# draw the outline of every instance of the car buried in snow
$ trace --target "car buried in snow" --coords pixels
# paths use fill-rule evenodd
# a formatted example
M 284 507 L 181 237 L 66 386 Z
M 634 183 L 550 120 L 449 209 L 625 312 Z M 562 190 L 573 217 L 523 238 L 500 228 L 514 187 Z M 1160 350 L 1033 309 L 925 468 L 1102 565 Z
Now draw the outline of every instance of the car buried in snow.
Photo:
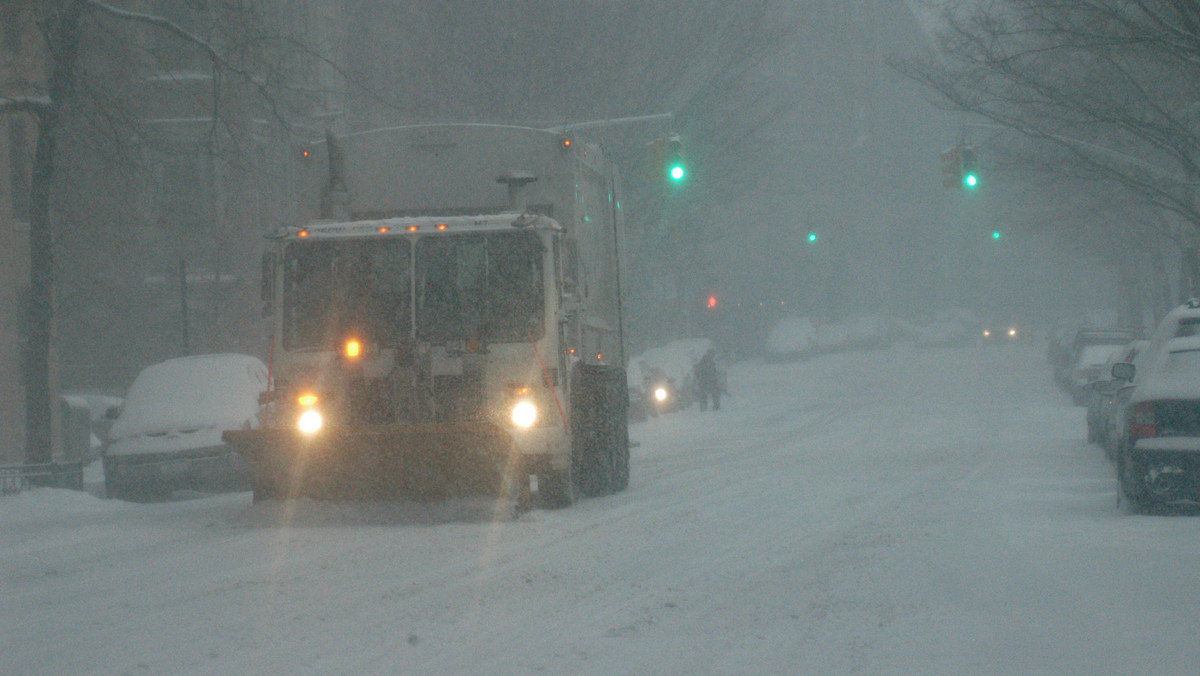
M 209 492 L 248 490 L 250 486 L 246 467 L 240 456 L 220 439 L 224 431 L 258 428 L 261 395 L 267 391 L 268 369 L 257 357 L 241 354 L 213 354 L 172 359 L 149 366 L 137 375 L 107 435 L 108 439 L 101 452 L 107 497 L 138 501 L 165 499 L 178 490 Z
M 1194 299 L 1170 311 L 1159 323 L 1148 345 L 1133 363 L 1119 363 L 1113 366 L 1113 377 L 1129 381 L 1118 402 L 1119 417 L 1115 451 L 1116 471 L 1122 493 L 1135 511 L 1181 502 L 1200 503 L 1200 301 Z

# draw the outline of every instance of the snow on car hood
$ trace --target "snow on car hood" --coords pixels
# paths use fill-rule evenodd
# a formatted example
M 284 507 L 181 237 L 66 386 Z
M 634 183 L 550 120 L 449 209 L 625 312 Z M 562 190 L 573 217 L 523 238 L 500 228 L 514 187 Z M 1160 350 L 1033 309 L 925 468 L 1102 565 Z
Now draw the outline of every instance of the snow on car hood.
M 211 428 L 216 430 L 237 429 L 256 424 L 259 394 L 267 388 L 267 370 L 264 364 L 253 356 L 237 354 L 219 354 L 172 359 L 146 368 L 136 378 L 125 400 L 122 412 L 111 428 L 109 437 L 113 442 L 135 436 L 173 433 Z

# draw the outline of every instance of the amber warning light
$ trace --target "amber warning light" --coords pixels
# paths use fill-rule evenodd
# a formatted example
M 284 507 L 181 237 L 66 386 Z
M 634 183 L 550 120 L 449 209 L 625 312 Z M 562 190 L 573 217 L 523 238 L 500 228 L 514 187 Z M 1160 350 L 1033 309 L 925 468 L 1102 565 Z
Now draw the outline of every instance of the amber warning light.
M 346 342 L 344 352 L 346 357 L 353 359 L 359 357 L 361 353 L 361 345 L 359 341 L 355 339 L 351 339 Z

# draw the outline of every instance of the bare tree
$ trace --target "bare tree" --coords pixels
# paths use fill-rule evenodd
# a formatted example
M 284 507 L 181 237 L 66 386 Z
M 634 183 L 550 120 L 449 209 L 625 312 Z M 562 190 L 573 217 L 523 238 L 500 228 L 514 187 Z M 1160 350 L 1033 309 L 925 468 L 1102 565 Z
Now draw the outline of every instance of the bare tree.
M 55 195 L 70 189 L 60 183 L 63 142 L 74 125 L 99 139 L 135 136 L 139 132 L 139 110 L 132 91 L 119 87 L 120 75 L 144 79 L 149 72 L 169 72 L 168 55 L 186 52 L 186 61 L 203 63 L 210 70 L 213 86 L 207 89 L 212 120 L 208 135 L 210 142 L 239 137 L 239 116 L 245 117 L 246 94 L 256 95 L 277 121 L 287 116 L 278 104 L 283 72 L 274 58 L 285 41 L 267 30 L 264 18 L 252 2 L 237 0 L 206 0 L 180 8 L 164 2 L 162 13 L 142 12 L 100 0 L 46 0 L 32 4 L 46 57 L 46 72 L 41 87 L 34 86 L 27 96 L 0 99 L 0 114 L 31 114 L 37 122 L 36 147 L 31 175 L 30 206 L 30 291 L 28 295 L 28 343 L 25 357 L 27 462 L 37 463 L 51 460 L 52 428 L 51 346 L 57 306 L 56 279 L 56 232 Z M 190 12 L 191 25 L 176 19 Z M 117 157 L 116 163 L 132 161 L 130 157 Z M 227 152 L 229 143 L 213 152 Z M 109 145 L 120 152 L 120 142 Z
M 1079 179 L 1123 186 L 1133 200 L 1177 214 L 1194 232 L 1200 221 L 1200 84 L 1194 74 L 1200 55 L 1200 2 L 1189 0 L 992 0 L 944 11 L 939 54 L 927 59 L 895 62 L 899 71 L 939 93 L 950 109 L 978 115 L 993 124 L 1037 141 L 1037 148 L 1020 162 L 1022 170 L 1040 169 Z M 1197 280 L 1200 271 L 1187 269 L 1185 275 Z

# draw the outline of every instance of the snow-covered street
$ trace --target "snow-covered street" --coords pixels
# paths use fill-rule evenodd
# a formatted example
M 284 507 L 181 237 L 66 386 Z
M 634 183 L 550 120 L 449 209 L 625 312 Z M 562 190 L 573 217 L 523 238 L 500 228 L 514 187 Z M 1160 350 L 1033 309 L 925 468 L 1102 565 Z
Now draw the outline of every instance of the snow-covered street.
M 1133 516 L 1117 505 L 1116 481 L 1101 449 L 1085 443 L 1085 413 L 1054 387 L 1042 343 L 923 350 L 911 346 L 827 355 L 794 364 L 745 363 L 728 369 L 730 395 L 719 412 L 684 411 L 635 424 L 631 486 L 616 496 L 586 500 L 567 510 L 514 514 L 509 506 L 469 501 L 440 505 L 252 503 L 248 492 L 147 506 L 65 491 L 38 490 L 0 499 L 0 672 L 7 674 L 848 674 L 1194 674 L 1200 661 L 1196 612 L 1200 605 L 1200 520 L 1195 515 Z

